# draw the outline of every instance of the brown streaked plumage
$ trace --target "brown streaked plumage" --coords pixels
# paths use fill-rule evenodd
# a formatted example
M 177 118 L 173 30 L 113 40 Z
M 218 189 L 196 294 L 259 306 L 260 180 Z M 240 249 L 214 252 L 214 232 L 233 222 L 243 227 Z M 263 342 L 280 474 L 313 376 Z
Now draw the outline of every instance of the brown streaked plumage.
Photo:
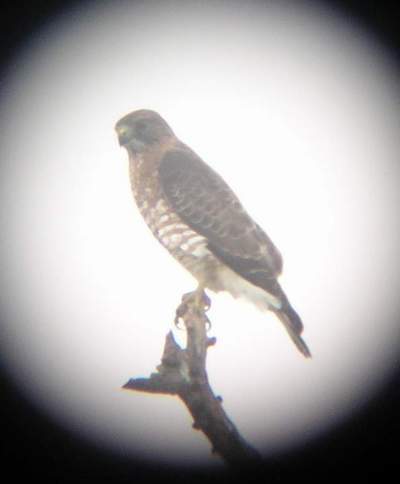
M 126 148 L 129 156 L 131 185 L 137 205 L 148 226 L 159 241 L 199 281 L 199 286 L 216 292 L 227 291 L 235 297 L 245 297 L 262 309 L 273 311 L 280 319 L 299 350 L 307 357 L 311 356 L 307 346 L 301 337 L 303 326 L 300 318 L 290 304 L 277 279 L 282 269 L 282 257 L 268 236 L 249 216 L 234 193 L 222 178 L 195 153 L 178 139 L 168 125 L 158 113 L 148 110 L 137 110 L 117 121 L 116 128 L 120 144 Z

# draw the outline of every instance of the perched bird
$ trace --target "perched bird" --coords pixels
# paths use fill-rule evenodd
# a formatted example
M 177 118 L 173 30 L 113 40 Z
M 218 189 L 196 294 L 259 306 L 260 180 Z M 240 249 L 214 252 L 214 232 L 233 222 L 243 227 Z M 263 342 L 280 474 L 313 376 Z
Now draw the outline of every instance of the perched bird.
M 149 110 L 137 110 L 121 118 L 115 126 L 120 145 L 126 148 L 129 156 L 131 185 L 138 208 L 152 232 L 159 241 L 198 281 L 198 291 L 202 293 L 205 287 L 215 292 L 226 291 L 234 297 L 244 297 L 263 310 L 269 310 L 275 313 L 283 324 L 294 343 L 304 356 L 311 357 L 310 351 L 301 336 L 303 325 L 301 319 L 291 305 L 277 280 L 282 270 L 282 258 L 279 251 L 261 228 L 247 213 L 237 197 L 225 181 L 192 150 L 178 139 L 166 121 L 156 112 Z

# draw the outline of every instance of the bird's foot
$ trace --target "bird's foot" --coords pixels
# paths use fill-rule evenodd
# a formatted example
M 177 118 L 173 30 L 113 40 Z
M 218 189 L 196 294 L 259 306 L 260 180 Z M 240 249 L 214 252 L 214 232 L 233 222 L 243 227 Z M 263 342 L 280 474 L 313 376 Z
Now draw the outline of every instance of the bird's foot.
M 188 294 L 184 294 L 181 301 L 180 305 L 177 307 L 175 316 L 174 321 L 175 327 L 180 330 L 184 329 L 180 326 L 180 320 L 185 314 L 188 308 L 187 304 L 185 300 L 185 296 Z
M 182 329 L 179 323 L 180 319 L 184 316 L 190 307 L 202 313 L 205 319 L 205 322 L 207 327 L 207 331 L 211 329 L 211 322 L 205 314 L 211 307 L 211 299 L 207 295 L 203 289 L 201 288 L 183 295 L 180 305 L 177 307 L 174 322 L 175 326 L 179 329 Z

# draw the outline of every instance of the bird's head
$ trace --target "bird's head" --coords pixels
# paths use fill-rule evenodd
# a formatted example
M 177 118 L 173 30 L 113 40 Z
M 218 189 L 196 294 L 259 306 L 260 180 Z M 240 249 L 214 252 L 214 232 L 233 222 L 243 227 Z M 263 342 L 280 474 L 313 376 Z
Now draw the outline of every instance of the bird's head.
M 164 139 L 174 135 L 173 131 L 160 115 L 154 111 L 148 110 L 137 110 L 121 118 L 116 124 L 115 129 L 118 136 L 119 144 L 135 154 L 143 152 L 150 146 L 159 143 Z

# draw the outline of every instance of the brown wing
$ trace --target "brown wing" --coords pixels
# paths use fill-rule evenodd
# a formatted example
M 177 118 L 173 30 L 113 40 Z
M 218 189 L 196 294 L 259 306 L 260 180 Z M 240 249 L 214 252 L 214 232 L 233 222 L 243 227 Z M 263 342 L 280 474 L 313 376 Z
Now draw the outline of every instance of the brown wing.
M 197 232 L 207 238 L 209 249 L 221 260 L 234 271 L 249 281 L 275 295 L 280 297 L 282 292 L 276 280 L 282 269 L 282 259 L 280 253 L 266 234 L 251 218 L 244 209 L 237 197 L 223 179 L 210 167 L 201 160 L 194 152 L 184 145 L 179 149 L 172 150 L 166 153 L 160 164 L 159 171 L 161 186 L 168 202 L 184 221 L 188 225 Z

